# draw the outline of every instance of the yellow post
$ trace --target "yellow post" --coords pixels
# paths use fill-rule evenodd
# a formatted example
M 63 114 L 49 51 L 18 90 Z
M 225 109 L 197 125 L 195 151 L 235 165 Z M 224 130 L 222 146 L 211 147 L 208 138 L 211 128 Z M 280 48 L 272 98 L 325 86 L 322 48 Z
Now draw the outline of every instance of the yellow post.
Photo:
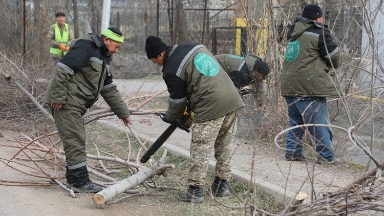
M 257 55 L 261 58 L 265 58 L 265 57 L 267 50 L 268 32 L 269 20 L 265 18 L 263 24 L 261 19 L 260 18 L 258 25 L 259 27 L 256 29 L 255 36 L 257 47 Z M 236 29 L 236 45 L 235 54 L 240 56 L 241 54 L 241 39 L 242 41 L 241 34 L 241 29 Z M 236 27 L 246 27 L 247 25 L 247 20 L 244 18 L 237 18 L 236 21 Z
M 265 18 L 263 23 L 261 23 L 262 21 L 260 18 L 258 25 L 259 26 L 261 27 L 256 30 L 256 35 L 257 51 L 257 55 L 261 58 L 265 58 L 265 57 L 267 50 L 267 44 L 268 36 L 267 38 L 268 30 L 269 20 Z
M 235 51 L 236 55 L 240 56 L 241 54 L 241 29 L 236 29 L 236 47 Z M 236 27 L 246 27 L 246 19 L 244 18 L 237 18 L 236 21 Z

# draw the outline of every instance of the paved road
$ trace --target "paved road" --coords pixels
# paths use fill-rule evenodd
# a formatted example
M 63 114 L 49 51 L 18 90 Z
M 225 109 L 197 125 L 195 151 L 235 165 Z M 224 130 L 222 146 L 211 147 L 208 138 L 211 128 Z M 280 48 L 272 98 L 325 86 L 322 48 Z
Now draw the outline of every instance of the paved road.
M 123 93 L 123 95 L 128 95 L 139 94 L 144 95 L 151 94 L 155 94 L 166 89 L 167 88 L 165 82 L 161 80 L 130 80 L 118 79 L 114 79 L 114 83 L 118 86 L 119 91 Z M 168 95 L 167 91 L 166 93 L 165 91 L 164 95 Z

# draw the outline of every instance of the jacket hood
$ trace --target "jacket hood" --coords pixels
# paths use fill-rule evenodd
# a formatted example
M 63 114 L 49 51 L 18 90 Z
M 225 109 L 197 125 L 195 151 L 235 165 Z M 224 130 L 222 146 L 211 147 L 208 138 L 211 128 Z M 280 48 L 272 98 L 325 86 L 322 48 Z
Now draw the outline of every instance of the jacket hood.
M 289 31 L 287 35 L 287 39 L 290 41 L 295 40 L 304 32 L 308 29 L 313 26 L 317 26 L 319 28 L 323 28 L 323 25 L 315 20 L 308 19 L 303 17 L 299 17 L 293 22 L 295 23 L 291 26 Z
M 101 52 L 104 56 L 107 54 L 109 50 L 108 49 L 103 42 L 103 41 L 100 37 L 93 33 L 88 33 L 89 37 L 89 40 L 93 41 L 98 48 L 100 48 Z
M 245 62 L 247 66 L 248 70 L 248 75 L 250 76 L 251 80 L 254 80 L 255 79 L 255 75 L 254 71 L 255 63 L 258 59 L 254 56 L 249 55 L 245 57 Z
M 245 57 L 245 61 L 247 65 L 249 72 L 253 74 L 253 71 L 256 60 L 258 60 L 255 56 L 249 55 Z

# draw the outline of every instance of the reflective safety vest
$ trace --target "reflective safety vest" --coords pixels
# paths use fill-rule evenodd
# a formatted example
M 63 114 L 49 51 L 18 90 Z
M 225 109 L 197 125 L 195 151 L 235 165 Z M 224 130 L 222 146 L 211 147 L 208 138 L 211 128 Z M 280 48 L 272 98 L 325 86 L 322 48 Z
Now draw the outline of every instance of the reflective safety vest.
M 65 23 L 65 30 L 63 31 L 63 35 L 61 35 L 59 25 L 58 27 L 58 23 L 56 23 L 55 26 L 55 41 L 58 42 L 67 44 L 67 43 L 69 39 L 69 31 L 68 24 Z M 66 51 L 64 52 L 59 48 L 50 47 L 50 52 L 51 54 L 55 54 L 60 56 L 64 56 L 67 52 Z

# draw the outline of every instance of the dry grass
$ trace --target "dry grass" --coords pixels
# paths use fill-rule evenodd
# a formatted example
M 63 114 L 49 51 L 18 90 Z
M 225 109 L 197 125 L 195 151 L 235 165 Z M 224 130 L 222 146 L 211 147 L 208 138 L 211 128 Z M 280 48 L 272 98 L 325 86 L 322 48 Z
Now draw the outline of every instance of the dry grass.
M 230 190 L 233 196 L 224 198 L 219 198 L 215 200 L 210 197 L 209 190 L 210 185 L 213 180 L 214 174 L 210 171 L 204 186 L 205 194 L 205 202 L 199 206 L 181 202 L 176 199 L 179 191 L 187 188 L 186 183 L 186 176 L 189 167 L 188 161 L 183 158 L 167 154 L 167 163 L 175 164 L 175 169 L 169 170 L 166 176 L 156 176 L 147 182 L 158 187 L 173 188 L 180 190 L 160 190 L 162 189 L 149 190 L 144 187 L 139 186 L 135 189 L 140 191 L 144 195 L 126 198 L 123 202 L 130 202 L 133 198 L 144 205 L 148 205 L 152 208 L 158 207 L 162 215 L 240 215 L 244 214 L 244 207 L 245 201 L 256 206 L 258 208 L 266 210 L 270 212 L 276 213 L 282 210 L 283 205 L 264 192 L 245 183 L 234 181 L 230 183 Z M 106 152 L 110 154 L 127 157 L 129 148 L 127 138 L 125 133 L 121 131 L 115 130 L 97 124 L 87 125 L 88 148 L 90 152 L 94 152 L 94 144 L 97 145 L 100 152 Z M 134 162 L 140 147 L 137 142 L 131 142 L 131 155 Z M 110 176 L 120 179 L 132 175 L 126 170 Z M 163 150 L 161 150 L 155 154 L 155 158 L 159 160 Z M 117 169 L 110 162 L 110 169 Z M 128 195 L 124 194 L 115 198 L 117 199 Z M 150 195 L 145 195 L 146 193 L 150 193 Z

